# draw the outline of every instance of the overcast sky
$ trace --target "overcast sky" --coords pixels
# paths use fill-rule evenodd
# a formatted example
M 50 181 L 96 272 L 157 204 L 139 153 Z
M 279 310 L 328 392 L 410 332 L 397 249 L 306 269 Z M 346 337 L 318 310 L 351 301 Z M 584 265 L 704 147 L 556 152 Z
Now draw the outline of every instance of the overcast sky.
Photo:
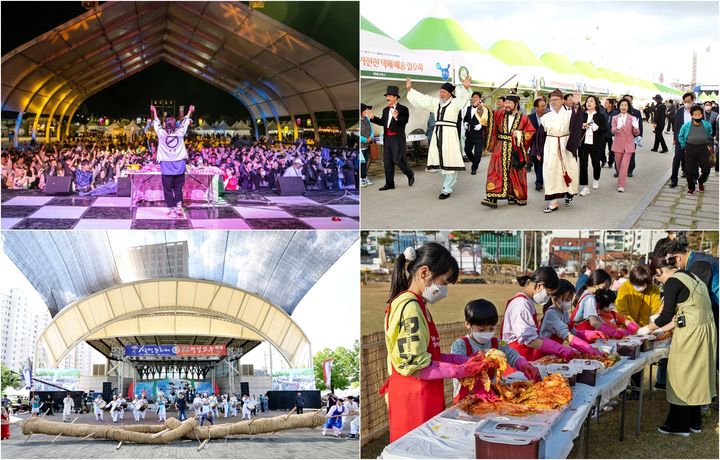
M 450 14 L 477 43 L 488 49 L 497 41 L 503 39 L 522 40 L 538 58 L 546 52 L 558 52 L 567 56 L 571 62 L 589 60 L 597 67 L 602 67 L 657 82 L 660 74 L 664 73 L 666 83 L 678 80 L 687 84 L 691 79 L 693 51 L 698 53 L 698 83 L 718 84 L 720 72 L 718 15 L 719 5 L 717 0 L 688 2 L 682 1 L 565 1 L 502 2 L 474 0 L 475 1 L 442 1 Z M 361 0 L 361 15 L 397 41 L 420 21 L 437 2 L 420 0 L 412 2 L 399 1 Z

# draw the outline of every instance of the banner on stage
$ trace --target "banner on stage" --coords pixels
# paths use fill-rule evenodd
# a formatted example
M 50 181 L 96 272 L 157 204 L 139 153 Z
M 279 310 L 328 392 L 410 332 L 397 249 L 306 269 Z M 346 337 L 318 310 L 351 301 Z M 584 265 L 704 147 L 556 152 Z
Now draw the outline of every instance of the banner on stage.
M 272 391 L 278 391 L 303 390 L 315 390 L 315 377 L 313 368 L 301 368 L 295 369 L 274 370 L 272 376 Z
M 126 356 L 131 357 L 158 356 L 174 357 L 193 356 L 225 356 L 227 352 L 225 345 L 129 345 L 125 346 L 125 352 Z

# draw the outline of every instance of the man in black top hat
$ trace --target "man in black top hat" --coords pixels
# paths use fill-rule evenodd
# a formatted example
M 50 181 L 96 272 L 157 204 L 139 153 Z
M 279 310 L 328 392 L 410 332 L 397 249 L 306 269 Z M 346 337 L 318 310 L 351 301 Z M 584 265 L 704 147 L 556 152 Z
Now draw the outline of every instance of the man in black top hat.
M 663 136 L 663 129 L 665 125 L 666 107 L 663 102 L 663 99 L 661 95 L 657 94 L 653 99 L 656 103 L 652 125 L 654 129 L 655 138 L 653 147 L 650 151 L 657 152 L 660 145 L 662 149 L 660 153 L 665 153 L 669 151 Z
M 488 122 L 491 117 L 489 110 L 482 104 L 482 92 L 474 91 L 471 97 L 471 106 L 467 107 L 466 111 L 463 118 L 463 123 L 466 131 L 464 152 L 471 162 L 471 174 L 476 176 L 479 165 L 486 143 L 486 133 Z
M 388 86 L 385 95 L 388 105 L 384 109 L 380 118 L 374 116 L 370 112 L 371 122 L 384 127 L 383 145 L 383 157 L 385 177 L 385 185 L 378 190 L 383 191 L 395 188 L 394 177 L 394 168 L 396 164 L 408 178 L 408 185 L 412 186 L 415 180 L 413 171 L 407 166 L 405 158 L 406 154 L 406 141 L 405 128 L 409 120 L 409 111 L 407 107 L 398 103 L 399 97 L 399 88 L 395 86 Z

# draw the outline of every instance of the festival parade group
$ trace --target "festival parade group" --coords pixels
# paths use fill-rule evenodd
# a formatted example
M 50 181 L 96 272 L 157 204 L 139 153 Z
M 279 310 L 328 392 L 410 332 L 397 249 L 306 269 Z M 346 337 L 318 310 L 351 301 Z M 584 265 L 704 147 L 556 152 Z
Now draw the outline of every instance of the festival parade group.
M 448 354 L 440 350 L 440 335 L 429 308 L 443 309 L 442 299 L 453 294 L 451 285 L 459 280 L 458 263 L 447 248 L 437 243 L 427 243 L 417 248 L 409 247 L 396 259 L 383 321 L 389 376 L 380 390 L 388 402 L 390 442 L 394 442 L 446 410 L 444 379 L 454 379 L 453 403 L 463 407 L 487 405 L 488 411 L 503 407 L 504 391 L 524 390 L 541 384 L 556 385 L 557 373 L 548 373 L 541 379 L 540 363 L 572 363 L 579 358 L 584 361 L 597 360 L 610 367 L 624 359 L 616 353 L 624 342 L 639 346 L 639 338 L 669 342 L 668 357 L 659 361 L 655 389 L 665 391 L 668 405 L 667 419 L 655 421 L 661 434 L 687 437 L 702 430 L 702 413 L 717 405 L 718 258 L 690 249 L 687 242 L 672 232 L 659 242 L 647 262 L 622 271 L 614 278 L 594 261 L 583 267 L 575 285 L 558 275 L 553 267 L 540 267 L 530 274 L 517 277 L 518 292 L 508 300 L 503 312 L 487 299 L 469 299 L 464 308 L 464 323 L 468 334 L 455 340 Z M 626 398 L 639 400 L 642 373 L 633 374 Z M 513 375 L 521 381 L 503 387 L 506 376 Z M 611 398 L 600 410 L 610 410 L 618 402 Z M 570 383 L 564 383 L 568 397 L 561 404 L 570 404 Z M 544 397 L 542 408 L 557 395 L 534 395 Z M 484 372 L 500 360 L 503 364 L 488 374 Z M 528 391 L 524 403 L 531 403 Z M 529 406 L 518 406 L 523 413 Z M 542 306 L 541 316 L 535 306 Z
M 496 209 L 500 201 L 507 200 L 508 204 L 525 206 L 528 199 L 528 171 L 535 170 L 535 190 L 544 192 L 546 214 L 571 205 L 576 196 L 586 197 L 599 188 L 603 165 L 613 168 L 617 192 L 623 193 L 636 166 L 635 153 L 642 141 L 643 119 L 641 112 L 633 106 L 633 96 L 627 93 L 619 100 L 608 96 L 602 104 L 597 96 L 587 95 L 583 103 L 580 93 L 565 94 L 557 88 L 546 98 L 543 94 L 534 99 L 532 113 L 525 116 L 517 90 L 497 98 L 496 111 L 485 104 L 482 92 L 470 90 L 471 79 L 468 74 L 458 87 L 448 82 L 442 84 L 437 97 L 424 94 L 413 88 L 411 78 L 406 78 L 407 100 L 411 106 L 430 113 L 434 126 L 429 122 L 427 172 L 443 174 L 440 200 L 448 199 L 457 187 L 458 172 L 466 170 L 463 153 L 471 164 L 471 174 L 476 175 L 484 150 L 490 152 L 485 191 L 481 204 Z M 692 196 L 702 191 L 713 166 L 717 172 L 718 106 L 713 100 L 698 104 L 694 93 L 685 93 L 682 105 L 668 122 L 674 129 L 674 149 L 670 188 L 678 187 L 679 175 L 687 179 L 687 194 Z M 375 125 L 383 128 L 383 161 L 385 182 L 380 191 L 394 190 L 395 165 L 407 177 L 409 187 L 415 183 L 415 174 L 406 162 L 406 126 L 409 120 L 409 109 L 399 102 L 401 98 L 398 86 L 388 86 L 385 95 L 388 104 L 377 117 L 369 104 L 361 104 L 361 142 L 362 156 L 361 186 L 367 186 L 373 183 L 367 175 L 369 148 L 379 134 Z M 667 109 L 659 93 L 653 105 L 654 152 L 667 153 L 668 149 L 663 137 Z

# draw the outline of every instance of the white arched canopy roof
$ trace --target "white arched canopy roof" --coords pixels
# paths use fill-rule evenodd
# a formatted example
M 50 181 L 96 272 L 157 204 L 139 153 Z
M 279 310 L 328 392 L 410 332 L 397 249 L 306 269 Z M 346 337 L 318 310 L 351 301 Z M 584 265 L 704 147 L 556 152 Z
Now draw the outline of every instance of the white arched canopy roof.
M 217 282 L 178 278 L 139 281 L 116 286 L 93 294 L 69 305 L 60 312 L 40 335 L 36 343 L 36 366 L 38 356 L 43 352 L 46 367 L 55 367 L 79 343 L 88 342 L 108 356 L 111 347 L 141 341 L 162 344 L 186 343 L 197 338 L 211 338 L 214 343 L 244 343 L 252 347 L 265 340 L 274 346 L 292 367 L 312 367 L 312 358 L 310 342 L 304 333 L 286 312 L 266 299 L 234 287 Z
M 358 74 L 356 69 L 340 55 L 297 31 L 239 2 L 154 2 L 108 1 L 15 49 L 2 57 L 2 110 L 36 114 L 36 124 L 41 115 L 67 120 L 66 128 L 80 104 L 92 95 L 162 60 L 167 62 L 231 94 L 247 107 L 254 119 L 309 114 L 317 126 L 314 113 L 326 111 L 336 112 L 344 132 L 343 110 L 356 110 L 358 97 Z

